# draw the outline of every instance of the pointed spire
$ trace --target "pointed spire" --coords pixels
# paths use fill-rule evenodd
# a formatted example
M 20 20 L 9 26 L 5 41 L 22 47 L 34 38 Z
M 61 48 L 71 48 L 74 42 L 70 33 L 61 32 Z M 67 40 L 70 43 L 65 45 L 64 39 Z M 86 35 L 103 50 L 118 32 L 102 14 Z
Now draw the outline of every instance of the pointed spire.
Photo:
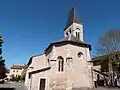
M 70 10 L 68 18 L 68 20 L 64 29 L 64 30 L 68 27 L 73 23 L 83 24 L 82 23 L 82 21 L 81 21 L 76 13 L 76 11 L 74 7 Z

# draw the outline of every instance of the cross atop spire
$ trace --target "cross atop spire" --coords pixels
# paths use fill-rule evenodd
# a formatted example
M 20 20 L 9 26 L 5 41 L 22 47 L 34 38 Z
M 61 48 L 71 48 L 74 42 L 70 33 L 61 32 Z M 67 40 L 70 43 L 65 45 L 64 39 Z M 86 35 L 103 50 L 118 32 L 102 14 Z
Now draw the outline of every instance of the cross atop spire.
M 64 30 L 69 27 L 72 23 L 75 23 L 82 24 L 82 21 L 81 21 L 76 13 L 76 11 L 74 7 L 70 10 L 68 18 L 68 20 L 64 29 Z

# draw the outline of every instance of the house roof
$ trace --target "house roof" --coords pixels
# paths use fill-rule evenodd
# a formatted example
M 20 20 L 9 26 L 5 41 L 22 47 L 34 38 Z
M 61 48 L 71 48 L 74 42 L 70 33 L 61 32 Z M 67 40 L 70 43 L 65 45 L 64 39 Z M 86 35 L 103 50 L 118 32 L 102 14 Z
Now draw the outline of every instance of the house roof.
M 68 18 L 68 20 L 64 29 L 65 31 L 67 27 L 68 28 L 72 23 L 75 23 L 82 24 L 81 18 L 80 20 L 79 18 L 74 7 L 70 10 Z
M 94 71 L 107 77 L 108 77 L 108 75 L 102 72 L 95 69 L 93 69 Z
M 22 69 L 26 66 L 17 65 L 13 65 L 13 67 L 12 65 L 10 69 Z
M 92 58 L 92 61 L 96 61 L 103 60 L 105 57 L 105 55 L 101 56 L 99 56 Z
M 118 51 L 116 52 L 110 53 L 105 55 L 99 56 L 92 58 L 93 61 L 105 60 L 103 59 L 107 58 L 112 55 L 118 55 L 119 54 L 120 56 L 120 51 Z

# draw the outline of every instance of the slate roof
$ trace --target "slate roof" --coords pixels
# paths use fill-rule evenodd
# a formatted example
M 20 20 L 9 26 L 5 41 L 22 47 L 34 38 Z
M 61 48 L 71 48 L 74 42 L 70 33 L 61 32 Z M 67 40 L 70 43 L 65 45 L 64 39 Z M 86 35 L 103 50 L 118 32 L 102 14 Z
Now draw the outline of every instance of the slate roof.
M 91 45 L 81 41 L 73 36 L 72 35 L 69 37 L 65 37 L 64 39 L 57 42 L 55 42 L 51 43 L 45 51 L 46 52 L 50 47 L 54 45 L 58 45 L 71 44 L 77 45 L 83 47 L 88 47 L 91 51 Z
M 68 28 L 72 23 L 75 23 L 82 24 L 82 20 L 80 19 L 79 18 L 74 7 L 73 7 L 69 13 L 68 20 L 64 29 L 65 31 L 67 27 Z

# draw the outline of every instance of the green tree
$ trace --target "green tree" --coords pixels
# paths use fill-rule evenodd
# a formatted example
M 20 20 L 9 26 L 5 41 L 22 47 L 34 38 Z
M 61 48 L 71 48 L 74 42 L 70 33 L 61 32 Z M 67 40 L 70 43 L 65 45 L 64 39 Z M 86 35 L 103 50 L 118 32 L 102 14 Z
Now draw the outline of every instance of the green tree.
M 15 81 L 17 82 L 21 81 L 21 76 L 17 75 L 19 76 L 15 77 Z
M 0 79 L 2 79 L 6 77 L 5 73 L 6 75 L 6 70 L 4 62 L 5 62 L 5 61 L 2 56 L 2 45 L 3 43 L 2 34 L 0 34 Z
M 25 74 L 21 76 L 21 81 L 23 81 L 24 83 L 25 79 L 26 74 Z
M 14 81 L 15 81 L 15 78 L 13 73 L 10 77 L 12 78 L 9 80 Z

